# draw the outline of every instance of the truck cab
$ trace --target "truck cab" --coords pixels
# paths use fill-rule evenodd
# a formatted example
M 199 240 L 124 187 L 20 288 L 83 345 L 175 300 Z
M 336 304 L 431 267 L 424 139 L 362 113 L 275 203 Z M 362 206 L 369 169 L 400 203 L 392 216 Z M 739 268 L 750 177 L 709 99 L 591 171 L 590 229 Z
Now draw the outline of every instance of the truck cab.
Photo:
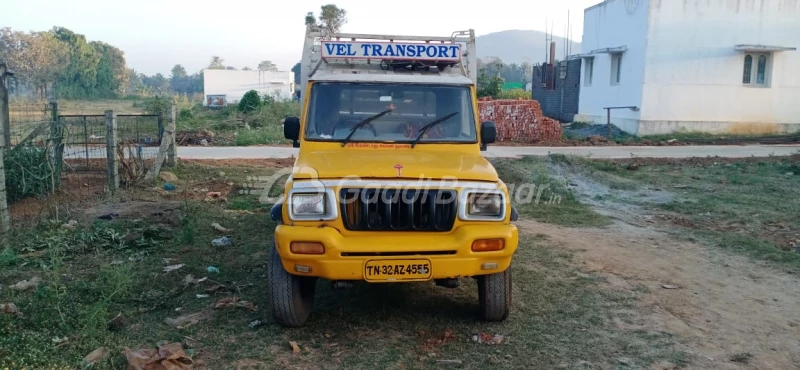
M 280 201 L 274 206 L 272 216 L 277 222 L 270 262 L 269 285 L 272 312 L 277 322 L 290 328 L 304 325 L 312 312 L 315 287 L 319 279 L 329 280 L 336 286 L 345 286 L 354 282 L 381 283 L 435 282 L 439 286 L 456 287 L 462 278 L 477 278 L 480 318 L 490 321 L 504 321 L 509 314 L 511 299 L 511 261 L 518 244 L 518 233 L 507 187 L 481 152 L 495 140 L 496 128 L 493 122 L 480 122 L 476 96 L 477 63 L 474 30 L 458 32 L 446 37 L 342 34 L 325 34 L 308 26 L 302 65 L 301 116 L 284 119 L 284 135 L 300 150 Z

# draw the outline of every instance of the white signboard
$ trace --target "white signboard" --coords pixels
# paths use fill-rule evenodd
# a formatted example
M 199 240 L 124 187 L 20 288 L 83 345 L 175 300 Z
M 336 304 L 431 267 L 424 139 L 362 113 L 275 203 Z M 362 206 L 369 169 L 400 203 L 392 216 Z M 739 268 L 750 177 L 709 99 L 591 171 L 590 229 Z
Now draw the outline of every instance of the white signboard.
M 459 62 L 461 55 L 460 45 L 456 43 L 405 43 L 371 42 L 329 41 L 322 41 L 322 58 L 382 59 L 447 62 Z

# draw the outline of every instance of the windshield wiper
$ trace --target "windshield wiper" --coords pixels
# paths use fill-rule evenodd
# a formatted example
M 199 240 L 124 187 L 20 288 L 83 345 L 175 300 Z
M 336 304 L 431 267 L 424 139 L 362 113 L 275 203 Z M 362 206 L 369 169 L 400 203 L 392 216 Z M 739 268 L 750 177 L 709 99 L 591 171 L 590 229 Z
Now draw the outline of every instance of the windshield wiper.
M 420 142 L 423 137 L 427 132 L 429 130 L 435 126 L 444 122 L 448 120 L 458 114 L 460 112 L 454 112 L 433 121 L 427 124 L 420 129 L 420 134 L 411 145 L 411 148 L 414 148 L 417 143 Z
M 375 120 L 389 113 L 395 109 L 393 107 L 392 109 L 388 109 L 382 112 L 372 116 L 360 122 L 352 127 L 349 134 L 342 142 L 342 148 L 349 142 L 351 138 L 355 133 L 358 130 Z

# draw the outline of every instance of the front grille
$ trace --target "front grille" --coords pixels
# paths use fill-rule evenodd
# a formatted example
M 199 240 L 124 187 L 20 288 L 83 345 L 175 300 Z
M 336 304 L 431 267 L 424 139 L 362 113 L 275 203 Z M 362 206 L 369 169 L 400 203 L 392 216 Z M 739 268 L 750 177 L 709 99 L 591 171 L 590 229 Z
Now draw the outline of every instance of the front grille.
M 455 221 L 457 209 L 457 194 L 455 190 L 417 189 L 383 189 L 345 188 L 340 191 L 340 202 L 343 218 L 343 222 L 346 229 L 356 231 L 423 231 L 442 232 L 451 230 Z

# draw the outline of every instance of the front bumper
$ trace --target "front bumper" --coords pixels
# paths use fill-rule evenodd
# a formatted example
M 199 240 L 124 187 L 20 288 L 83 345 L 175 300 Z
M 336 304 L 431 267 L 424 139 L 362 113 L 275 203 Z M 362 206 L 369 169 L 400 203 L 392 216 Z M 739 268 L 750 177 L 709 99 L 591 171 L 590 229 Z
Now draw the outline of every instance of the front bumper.
M 486 275 L 505 271 L 510 265 L 512 257 L 518 245 L 518 231 L 515 225 L 510 224 L 482 225 L 463 225 L 448 233 L 398 232 L 367 232 L 344 235 L 335 228 L 323 226 L 319 227 L 278 225 L 275 234 L 276 245 L 285 270 L 294 275 L 319 277 L 331 280 L 365 280 L 365 263 L 372 260 L 427 259 L 431 262 L 431 279 L 442 279 Z M 291 253 L 290 248 L 291 241 L 320 242 L 325 246 L 325 255 L 307 255 Z M 473 242 L 479 239 L 505 239 L 505 248 L 499 251 L 485 252 L 472 252 L 471 247 Z M 309 273 L 302 273 L 297 271 L 297 264 L 311 269 Z

